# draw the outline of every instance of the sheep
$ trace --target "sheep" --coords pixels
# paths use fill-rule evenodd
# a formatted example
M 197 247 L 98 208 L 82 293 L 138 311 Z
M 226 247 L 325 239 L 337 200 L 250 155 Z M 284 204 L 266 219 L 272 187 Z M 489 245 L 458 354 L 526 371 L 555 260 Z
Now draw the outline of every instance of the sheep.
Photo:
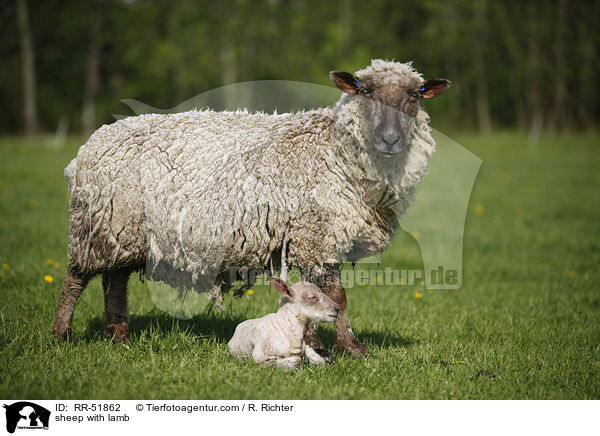
M 429 117 L 420 106 L 421 98 L 432 98 L 444 92 L 451 83 L 444 79 L 425 80 L 410 64 L 373 59 L 371 65 L 353 74 L 334 70 L 329 76 L 343 94 L 335 106 L 291 113 L 275 114 L 203 110 L 171 114 L 148 114 L 126 118 L 96 130 L 65 171 L 70 193 L 69 261 L 52 330 L 56 337 L 71 339 L 74 305 L 91 278 L 101 273 L 105 300 L 105 334 L 115 342 L 128 340 L 127 280 L 132 272 L 145 270 L 148 277 L 165 281 L 181 289 L 207 290 L 216 300 L 233 285 L 242 268 L 270 273 L 269 268 L 297 267 L 341 308 L 335 323 L 338 350 L 362 356 L 370 355 L 367 347 L 355 338 L 348 318 L 346 295 L 338 274 L 342 263 L 379 253 L 388 246 L 436 147 L 430 132 Z M 311 323 L 304 338 L 312 348 L 324 348 Z
M 232 338 L 228 344 L 228 350 L 233 357 L 240 359 L 252 358 L 257 364 L 267 366 L 275 365 L 279 368 L 288 371 L 299 367 L 303 355 L 314 365 L 323 365 L 329 361 L 304 341 L 304 334 L 309 323 L 333 321 L 337 318 L 339 311 L 339 306 L 328 297 L 315 285 L 309 282 L 301 281 L 290 287 L 282 280 L 272 277 L 271 281 L 282 296 L 280 307 L 276 313 L 271 313 L 261 318 L 246 320 L 238 325 Z

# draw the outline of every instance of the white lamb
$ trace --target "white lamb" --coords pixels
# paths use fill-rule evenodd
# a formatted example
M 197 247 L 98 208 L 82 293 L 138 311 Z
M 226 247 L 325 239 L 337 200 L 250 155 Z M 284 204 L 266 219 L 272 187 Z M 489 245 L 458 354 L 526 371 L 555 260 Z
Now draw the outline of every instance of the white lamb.
M 268 366 L 275 365 L 280 368 L 288 371 L 299 367 L 302 356 L 306 356 L 311 364 L 322 365 L 328 361 L 304 341 L 304 335 L 309 322 L 335 321 L 339 312 L 339 306 L 323 293 L 318 287 L 311 283 L 301 281 L 290 287 L 283 281 L 274 277 L 270 280 L 283 297 L 279 310 L 261 318 L 244 321 L 238 325 L 232 338 L 227 345 L 231 355 L 239 359 L 246 359 L 251 357 L 257 364 Z

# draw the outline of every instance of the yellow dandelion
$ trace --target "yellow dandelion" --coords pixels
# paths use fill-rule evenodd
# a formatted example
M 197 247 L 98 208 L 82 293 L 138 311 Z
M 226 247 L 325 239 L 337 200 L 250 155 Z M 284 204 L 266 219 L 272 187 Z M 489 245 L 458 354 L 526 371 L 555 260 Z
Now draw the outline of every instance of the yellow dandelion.
M 476 215 L 480 216 L 485 214 L 485 208 L 483 205 L 479 204 L 474 207 L 474 211 Z
M 44 277 L 44 281 L 48 283 L 52 283 L 54 280 L 54 278 L 50 275 L 45 275 Z
M 411 234 L 415 240 L 419 240 L 421 236 L 421 234 L 418 230 L 414 230 L 416 231 L 411 232 Z
M 415 293 L 414 297 L 418 299 L 423 297 L 423 294 L 419 292 L 418 292 L 416 293 Z
M 575 271 L 571 270 L 570 270 L 567 275 L 568 275 L 569 278 L 573 278 L 575 275 Z
M 248 295 L 252 295 L 254 294 L 254 290 L 253 289 L 249 289 L 247 292 Z
M 382 282 L 381 281 L 380 277 L 376 277 L 375 281 L 377 285 L 378 284 Z
M 49 258 L 47 259 L 46 260 L 46 264 L 49 265 L 53 265 L 55 263 L 53 259 Z
M 55 267 L 53 268 L 60 269 L 61 265 L 60 263 L 56 262 L 54 262 L 53 266 Z
M 73 256 L 69 255 L 67 256 L 70 261 L 72 258 L 72 257 Z
M 2 266 L 2 267 L 4 270 L 8 270 L 10 267 L 7 263 L 3 263 Z
M 463 364 L 466 362 L 463 360 L 459 361 L 456 361 L 455 364 Z
M 400 277 L 397 281 L 398 284 L 402 284 L 403 282 L 401 278 Z

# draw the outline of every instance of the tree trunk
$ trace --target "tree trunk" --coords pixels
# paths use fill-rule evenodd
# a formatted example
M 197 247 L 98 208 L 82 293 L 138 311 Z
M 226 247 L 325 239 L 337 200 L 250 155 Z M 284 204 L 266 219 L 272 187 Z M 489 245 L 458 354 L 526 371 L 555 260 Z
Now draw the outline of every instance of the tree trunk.
M 236 48 L 234 43 L 235 29 L 235 19 L 234 12 L 229 10 L 224 10 L 224 18 L 222 22 L 221 35 L 221 48 L 220 52 L 221 74 L 221 83 L 227 87 L 224 90 L 224 109 L 231 110 L 237 108 L 238 104 L 235 87 L 227 86 L 235 83 L 237 79 L 237 73 L 238 67 L 237 63 Z
M 541 81 L 540 66 L 542 65 L 541 58 L 539 28 L 541 19 L 534 0 L 530 0 L 527 4 L 527 13 L 529 26 L 528 31 L 528 61 L 527 89 L 529 93 L 530 111 L 531 115 L 530 120 L 530 137 L 539 136 L 539 132 L 543 129 L 544 121 L 544 111 L 541 86 Z
M 570 123 L 568 118 L 570 113 L 567 99 L 568 95 L 567 82 L 567 74 L 565 42 L 566 24 L 566 14 L 567 0 L 557 0 L 557 19 L 556 23 L 554 51 L 555 56 L 554 81 L 554 106 L 551 119 L 549 123 L 549 128 L 554 131 L 564 129 L 568 127 Z
M 451 96 L 449 96 L 449 110 L 450 122 L 454 125 L 459 125 L 465 122 L 465 109 L 463 105 L 463 88 L 460 80 L 461 74 L 459 66 L 460 63 L 458 54 L 459 50 L 456 36 L 458 32 L 457 25 L 460 21 L 457 11 L 457 5 L 452 2 L 445 2 L 442 4 L 441 15 L 445 24 L 446 22 L 445 33 L 448 37 L 444 42 L 442 53 L 444 54 L 444 70 L 453 84 Z
M 87 56 L 86 78 L 83 102 L 82 119 L 83 130 L 86 135 L 90 135 L 95 130 L 97 125 L 95 109 L 96 101 L 100 80 L 100 74 L 99 70 L 100 66 L 101 30 L 101 21 L 100 12 L 96 9 L 95 2 L 91 1 L 89 7 L 88 15 L 89 33 L 89 44 Z
M 352 41 L 352 0 L 339 0 L 339 36 L 340 40 L 339 45 L 339 53 L 340 61 L 343 62 L 348 53 L 348 48 L 351 47 Z
M 597 54 L 600 50 L 600 41 L 596 38 L 591 38 L 590 35 L 596 34 L 597 21 L 596 17 L 600 14 L 600 6 L 597 2 L 592 5 L 584 3 L 577 4 L 577 9 L 568 8 L 571 19 L 568 27 L 574 34 L 570 36 L 570 41 L 577 41 L 577 44 L 570 43 L 568 52 L 576 62 L 576 68 L 573 68 L 574 91 L 570 90 L 569 96 L 572 101 L 572 110 L 576 127 L 583 127 L 594 130 L 598 129 L 600 116 L 599 87 L 597 78 L 600 65 Z M 575 65 L 575 61 L 570 60 L 570 65 Z M 578 26 L 571 25 L 574 20 Z
M 27 0 L 17 0 L 17 13 L 20 43 L 22 75 L 24 132 L 27 137 L 31 137 L 37 134 L 38 125 L 36 97 L 35 68 L 35 56 L 28 14 Z
M 498 2 L 493 5 L 496 9 L 496 18 L 498 19 L 500 27 L 505 30 L 503 33 L 505 45 L 507 52 L 507 63 L 509 72 L 508 77 L 509 82 L 508 86 L 514 111 L 514 122 L 520 130 L 527 130 L 529 126 L 530 122 L 528 114 L 526 86 L 527 85 L 524 79 L 527 74 L 526 67 L 526 55 L 522 47 L 522 42 L 526 37 L 526 29 L 519 25 L 516 25 L 509 15 L 511 12 L 515 15 L 524 14 L 523 9 L 516 9 L 512 6 L 503 2 Z
M 491 123 L 488 96 L 488 90 L 485 63 L 482 46 L 485 44 L 484 33 L 487 26 L 486 21 L 485 2 L 482 0 L 474 0 L 473 6 L 474 12 L 474 32 L 472 40 L 472 50 L 475 74 L 476 108 L 479 130 L 486 133 L 491 131 Z

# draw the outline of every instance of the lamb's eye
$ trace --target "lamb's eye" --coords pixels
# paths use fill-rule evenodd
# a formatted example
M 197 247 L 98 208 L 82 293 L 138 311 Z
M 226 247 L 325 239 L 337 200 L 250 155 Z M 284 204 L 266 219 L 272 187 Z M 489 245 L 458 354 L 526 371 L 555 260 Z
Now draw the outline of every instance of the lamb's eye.
M 416 100 L 420 97 L 420 93 L 419 91 L 415 91 L 410 95 L 410 99 L 412 100 Z
M 305 297 L 308 302 L 313 303 L 317 302 L 317 299 L 315 295 L 314 294 L 310 294 Z

